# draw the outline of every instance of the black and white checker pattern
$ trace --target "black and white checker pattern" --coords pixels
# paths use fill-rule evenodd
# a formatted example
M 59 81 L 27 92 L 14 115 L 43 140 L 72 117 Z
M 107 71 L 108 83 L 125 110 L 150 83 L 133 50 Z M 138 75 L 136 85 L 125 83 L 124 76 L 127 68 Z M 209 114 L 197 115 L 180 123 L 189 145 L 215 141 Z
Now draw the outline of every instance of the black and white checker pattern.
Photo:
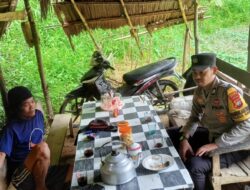
M 143 157 L 153 154 L 166 154 L 172 156 L 174 159 L 174 165 L 160 172 L 149 171 L 140 164 L 138 168 L 136 169 L 137 177 L 128 183 L 116 186 L 107 185 L 102 182 L 100 174 L 101 160 L 101 154 L 104 161 L 106 155 L 108 155 L 115 146 L 114 144 L 110 143 L 103 148 L 100 147 L 105 143 L 116 140 L 119 140 L 118 132 L 99 132 L 95 134 L 96 136 L 95 140 L 90 142 L 83 142 L 87 135 L 85 134 L 79 134 L 78 138 L 76 154 L 75 158 L 74 171 L 72 179 L 71 189 L 83 189 L 77 185 L 76 172 L 86 174 L 88 175 L 88 184 L 97 183 L 105 187 L 105 189 L 112 190 L 128 189 L 135 190 L 139 189 L 144 190 L 155 189 L 166 189 L 170 190 L 179 189 L 193 189 L 193 183 L 189 174 L 180 158 L 159 118 L 149 100 L 145 97 L 134 96 L 132 97 L 123 97 L 124 106 L 119 112 L 118 117 L 113 117 L 112 112 L 104 111 L 100 109 L 100 102 L 87 102 L 83 104 L 82 119 L 80 125 L 80 129 L 84 129 L 89 123 L 91 121 L 96 118 L 103 119 L 115 126 L 118 122 L 126 120 L 132 126 L 133 140 L 141 144 L 143 151 Z M 160 148 L 154 148 L 153 136 L 148 134 L 148 126 L 144 122 L 144 113 L 149 110 L 153 116 L 153 120 L 156 124 L 156 134 L 161 135 L 164 139 L 164 146 Z M 90 158 L 84 158 L 84 151 L 89 148 L 94 148 L 94 155 Z

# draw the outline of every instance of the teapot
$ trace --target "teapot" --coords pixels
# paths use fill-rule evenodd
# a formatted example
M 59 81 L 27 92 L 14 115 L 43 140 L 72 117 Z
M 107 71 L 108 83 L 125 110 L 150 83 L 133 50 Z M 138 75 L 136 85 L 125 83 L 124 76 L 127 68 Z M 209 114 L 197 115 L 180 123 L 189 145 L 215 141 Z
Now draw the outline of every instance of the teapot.
M 101 177 L 103 182 L 107 184 L 114 185 L 124 184 L 124 183 L 128 182 L 134 178 L 135 176 L 136 178 L 136 173 L 135 168 L 137 168 L 138 167 L 140 163 L 140 159 L 138 159 L 136 164 L 134 164 L 134 161 L 126 154 L 119 152 L 116 150 L 112 150 L 111 154 L 108 155 L 105 159 L 100 169 Z

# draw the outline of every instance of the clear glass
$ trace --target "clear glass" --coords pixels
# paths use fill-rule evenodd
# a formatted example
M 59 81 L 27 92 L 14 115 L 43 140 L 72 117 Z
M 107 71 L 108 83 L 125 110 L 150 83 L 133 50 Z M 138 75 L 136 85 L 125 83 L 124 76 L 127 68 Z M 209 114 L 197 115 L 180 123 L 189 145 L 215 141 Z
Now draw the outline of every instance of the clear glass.
M 148 125 L 148 134 L 150 135 L 154 135 L 156 131 L 156 123 L 154 122 L 149 122 Z

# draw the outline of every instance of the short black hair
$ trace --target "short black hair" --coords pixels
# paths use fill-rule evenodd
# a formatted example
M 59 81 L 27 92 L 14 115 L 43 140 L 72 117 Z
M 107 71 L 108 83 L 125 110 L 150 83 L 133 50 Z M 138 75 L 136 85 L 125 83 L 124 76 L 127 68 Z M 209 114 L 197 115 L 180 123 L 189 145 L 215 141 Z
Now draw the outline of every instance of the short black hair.
M 23 102 L 29 98 L 33 97 L 31 91 L 27 88 L 23 86 L 16 86 L 8 91 L 8 107 L 11 115 L 13 116 L 15 115 L 16 117 L 18 113 Z

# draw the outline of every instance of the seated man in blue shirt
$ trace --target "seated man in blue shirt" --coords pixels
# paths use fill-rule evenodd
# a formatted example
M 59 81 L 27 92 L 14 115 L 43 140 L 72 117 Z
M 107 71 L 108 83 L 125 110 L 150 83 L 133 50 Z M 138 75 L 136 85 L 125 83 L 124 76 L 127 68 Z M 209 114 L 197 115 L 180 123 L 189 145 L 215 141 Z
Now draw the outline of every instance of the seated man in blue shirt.
M 10 115 L 10 119 L 5 128 L 2 136 L 0 140 L 0 168 L 3 167 L 5 157 L 7 157 L 7 166 L 8 170 L 7 175 L 7 179 L 16 189 L 35 190 L 59 189 L 62 190 L 70 182 L 72 174 L 72 167 L 67 165 L 63 166 L 50 166 L 50 151 L 47 143 L 43 141 L 44 129 L 44 118 L 42 112 L 36 109 L 35 110 L 36 105 L 31 93 L 26 87 L 18 86 L 11 89 L 8 93 L 8 100 Z

